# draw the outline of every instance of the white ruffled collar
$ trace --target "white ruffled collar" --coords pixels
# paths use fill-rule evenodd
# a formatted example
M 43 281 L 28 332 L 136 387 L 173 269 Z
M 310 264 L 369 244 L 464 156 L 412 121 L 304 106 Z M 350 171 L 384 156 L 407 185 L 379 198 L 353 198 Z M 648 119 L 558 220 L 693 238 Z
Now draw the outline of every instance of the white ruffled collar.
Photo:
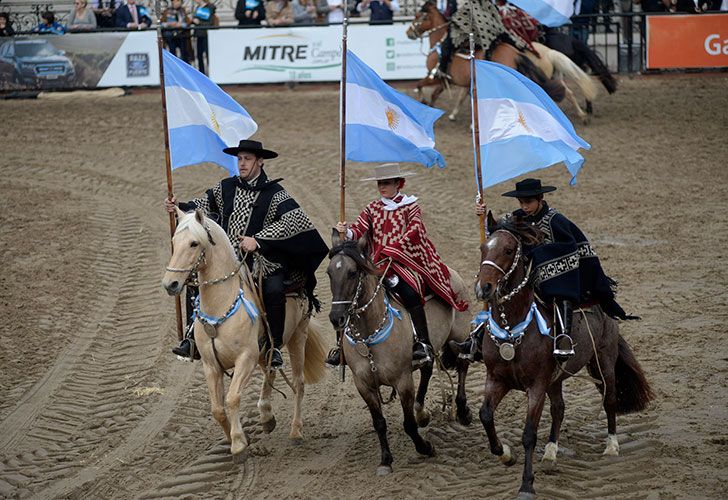
M 415 196 L 409 196 L 402 193 L 398 193 L 396 197 L 393 199 L 382 197 L 381 200 L 384 206 L 384 210 L 393 211 L 404 206 L 411 204 L 417 201 L 418 198 Z M 401 196 L 401 199 L 397 202 L 393 201 L 396 199 Z

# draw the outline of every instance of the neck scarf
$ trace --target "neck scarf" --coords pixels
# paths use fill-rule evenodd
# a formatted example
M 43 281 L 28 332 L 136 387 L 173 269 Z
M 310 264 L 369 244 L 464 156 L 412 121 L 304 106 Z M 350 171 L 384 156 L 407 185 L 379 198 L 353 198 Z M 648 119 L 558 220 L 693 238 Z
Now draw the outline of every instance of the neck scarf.
M 416 202 L 418 198 L 414 196 L 410 196 L 399 193 L 392 199 L 382 197 L 381 200 L 384 206 L 384 209 L 388 211 L 393 211 L 399 208 Z

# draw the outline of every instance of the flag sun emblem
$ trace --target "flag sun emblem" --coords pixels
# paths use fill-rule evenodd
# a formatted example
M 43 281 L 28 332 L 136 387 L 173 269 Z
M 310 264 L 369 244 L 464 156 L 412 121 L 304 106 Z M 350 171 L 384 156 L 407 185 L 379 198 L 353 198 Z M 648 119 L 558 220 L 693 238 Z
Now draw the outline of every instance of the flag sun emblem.
M 517 121 L 526 131 L 531 132 L 532 132 L 531 128 L 528 125 L 526 121 L 525 117 L 520 109 L 518 109 L 518 117 Z
M 397 111 L 390 107 L 386 107 L 385 113 L 387 120 L 388 127 L 393 130 L 396 129 L 399 123 L 399 119 Z
M 210 110 L 210 120 L 213 128 L 218 135 L 221 133 L 220 126 L 218 121 L 215 115 L 214 111 Z

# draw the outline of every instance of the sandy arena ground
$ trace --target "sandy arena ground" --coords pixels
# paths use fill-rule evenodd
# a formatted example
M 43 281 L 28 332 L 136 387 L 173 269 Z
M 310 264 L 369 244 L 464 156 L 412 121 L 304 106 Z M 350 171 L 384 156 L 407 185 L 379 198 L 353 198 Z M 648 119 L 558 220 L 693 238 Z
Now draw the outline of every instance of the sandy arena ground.
M 304 404 L 304 443 L 296 447 L 288 441 L 291 401 L 273 396 L 279 427 L 270 435 L 264 434 L 256 418 L 260 374 L 243 394 L 243 424 L 253 441 L 251 457 L 241 466 L 231 463 L 220 429 L 212 419 L 200 363 L 179 363 L 169 351 L 176 341 L 173 302 L 161 288 L 160 279 L 169 255 L 167 218 L 160 205 L 165 193 L 163 138 L 158 93 L 150 92 L 117 99 L 73 101 L 0 101 L 2 144 L 0 196 L 5 210 L 0 227 L 0 246 L 5 270 L 0 277 L 0 497 L 41 498 L 395 498 L 514 497 L 522 471 L 521 433 L 525 416 L 524 394 L 511 392 L 496 414 L 500 435 L 520 456 L 517 466 L 505 469 L 489 452 L 480 422 L 465 428 L 448 420 L 440 406 L 445 377 L 437 374 L 427 401 L 434 419 L 424 432 L 439 452 L 432 460 L 419 457 L 402 429 L 399 405 L 386 407 L 395 473 L 382 479 L 374 476 L 380 450 L 368 414 L 350 379 L 341 385 L 333 371 L 318 385 L 308 387 Z M 566 170 L 559 166 L 540 173 L 545 182 L 560 187 L 549 199 L 589 234 L 608 272 L 621 283 L 620 302 L 643 320 L 621 325 L 656 391 L 657 399 L 646 412 L 618 418 L 621 457 L 603 458 L 607 425 L 597 391 L 583 379 L 566 385 L 566 416 L 557 469 L 548 475 L 537 466 L 535 489 L 544 498 L 726 498 L 728 474 L 727 304 L 728 182 L 728 78 L 724 75 L 623 78 L 618 94 L 598 99 L 593 124 L 576 128 L 592 146 L 576 187 L 568 187 Z M 233 92 L 262 127 L 256 138 L 282 155 L 266 165 L 304 207 L 326 238 L 338 214 L 338 111 L 336 90 L 302 88 Z M 478 228 L 472 209 L 474 187 L 466 107 L 459 122 L 440 121 L 436 129 L 439 147 L 448 161 L 446 170 L 423 170 L 408 182 L 407 191 L 419 195 L 430 233 L 446 261 L 469 280 L 477 266 Z M 177 197 L 185 199 L 214 184 L 225 172 L 213 165 L 181 169 L 174 174 Z M 349 217 L 376 195 L 372 186 L 355 182 L 362 174 L 351 167 L 347 204 Z M 484 368 L 472 368 L 467 386 L 472 410 L 481 404 Z M 498 195 L 506 185 L 488 191 L 489 202 L 499 213 L 514 206 Z M 550 418 L 544 410 L 537 453 L 540 459 Z M 322 267 L 319 290 L 327 314 L 330 295 Z M 323 313 L 318 317 L 332 345 L 334 335 Z

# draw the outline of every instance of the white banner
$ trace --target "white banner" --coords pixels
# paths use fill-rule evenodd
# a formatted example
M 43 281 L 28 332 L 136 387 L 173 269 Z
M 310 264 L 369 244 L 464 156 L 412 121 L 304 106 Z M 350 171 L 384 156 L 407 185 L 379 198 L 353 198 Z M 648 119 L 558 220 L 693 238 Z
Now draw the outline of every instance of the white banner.
M 327 26 L 221 30 L 210 30 L 209 35 L 209 64 L 210 78 L 218 84 L 257 83 L 297 81 L 339 81 L 341 74 L 341 47 L 342 25 Z M 385 80 L 418 79 L 426 76 L 426 45 L 421 48 L 419 40 L 411 41 L 405 35 L 407 24 L 375 26 L 356 24 L 348 27 L 348 47 Z
M 97 85 L 98 87 L 159 85 L 159 61 L 157 44 L 156 31 L 151 30 L 147 31 L 131 31 L 124 34 L 125 38 Z

